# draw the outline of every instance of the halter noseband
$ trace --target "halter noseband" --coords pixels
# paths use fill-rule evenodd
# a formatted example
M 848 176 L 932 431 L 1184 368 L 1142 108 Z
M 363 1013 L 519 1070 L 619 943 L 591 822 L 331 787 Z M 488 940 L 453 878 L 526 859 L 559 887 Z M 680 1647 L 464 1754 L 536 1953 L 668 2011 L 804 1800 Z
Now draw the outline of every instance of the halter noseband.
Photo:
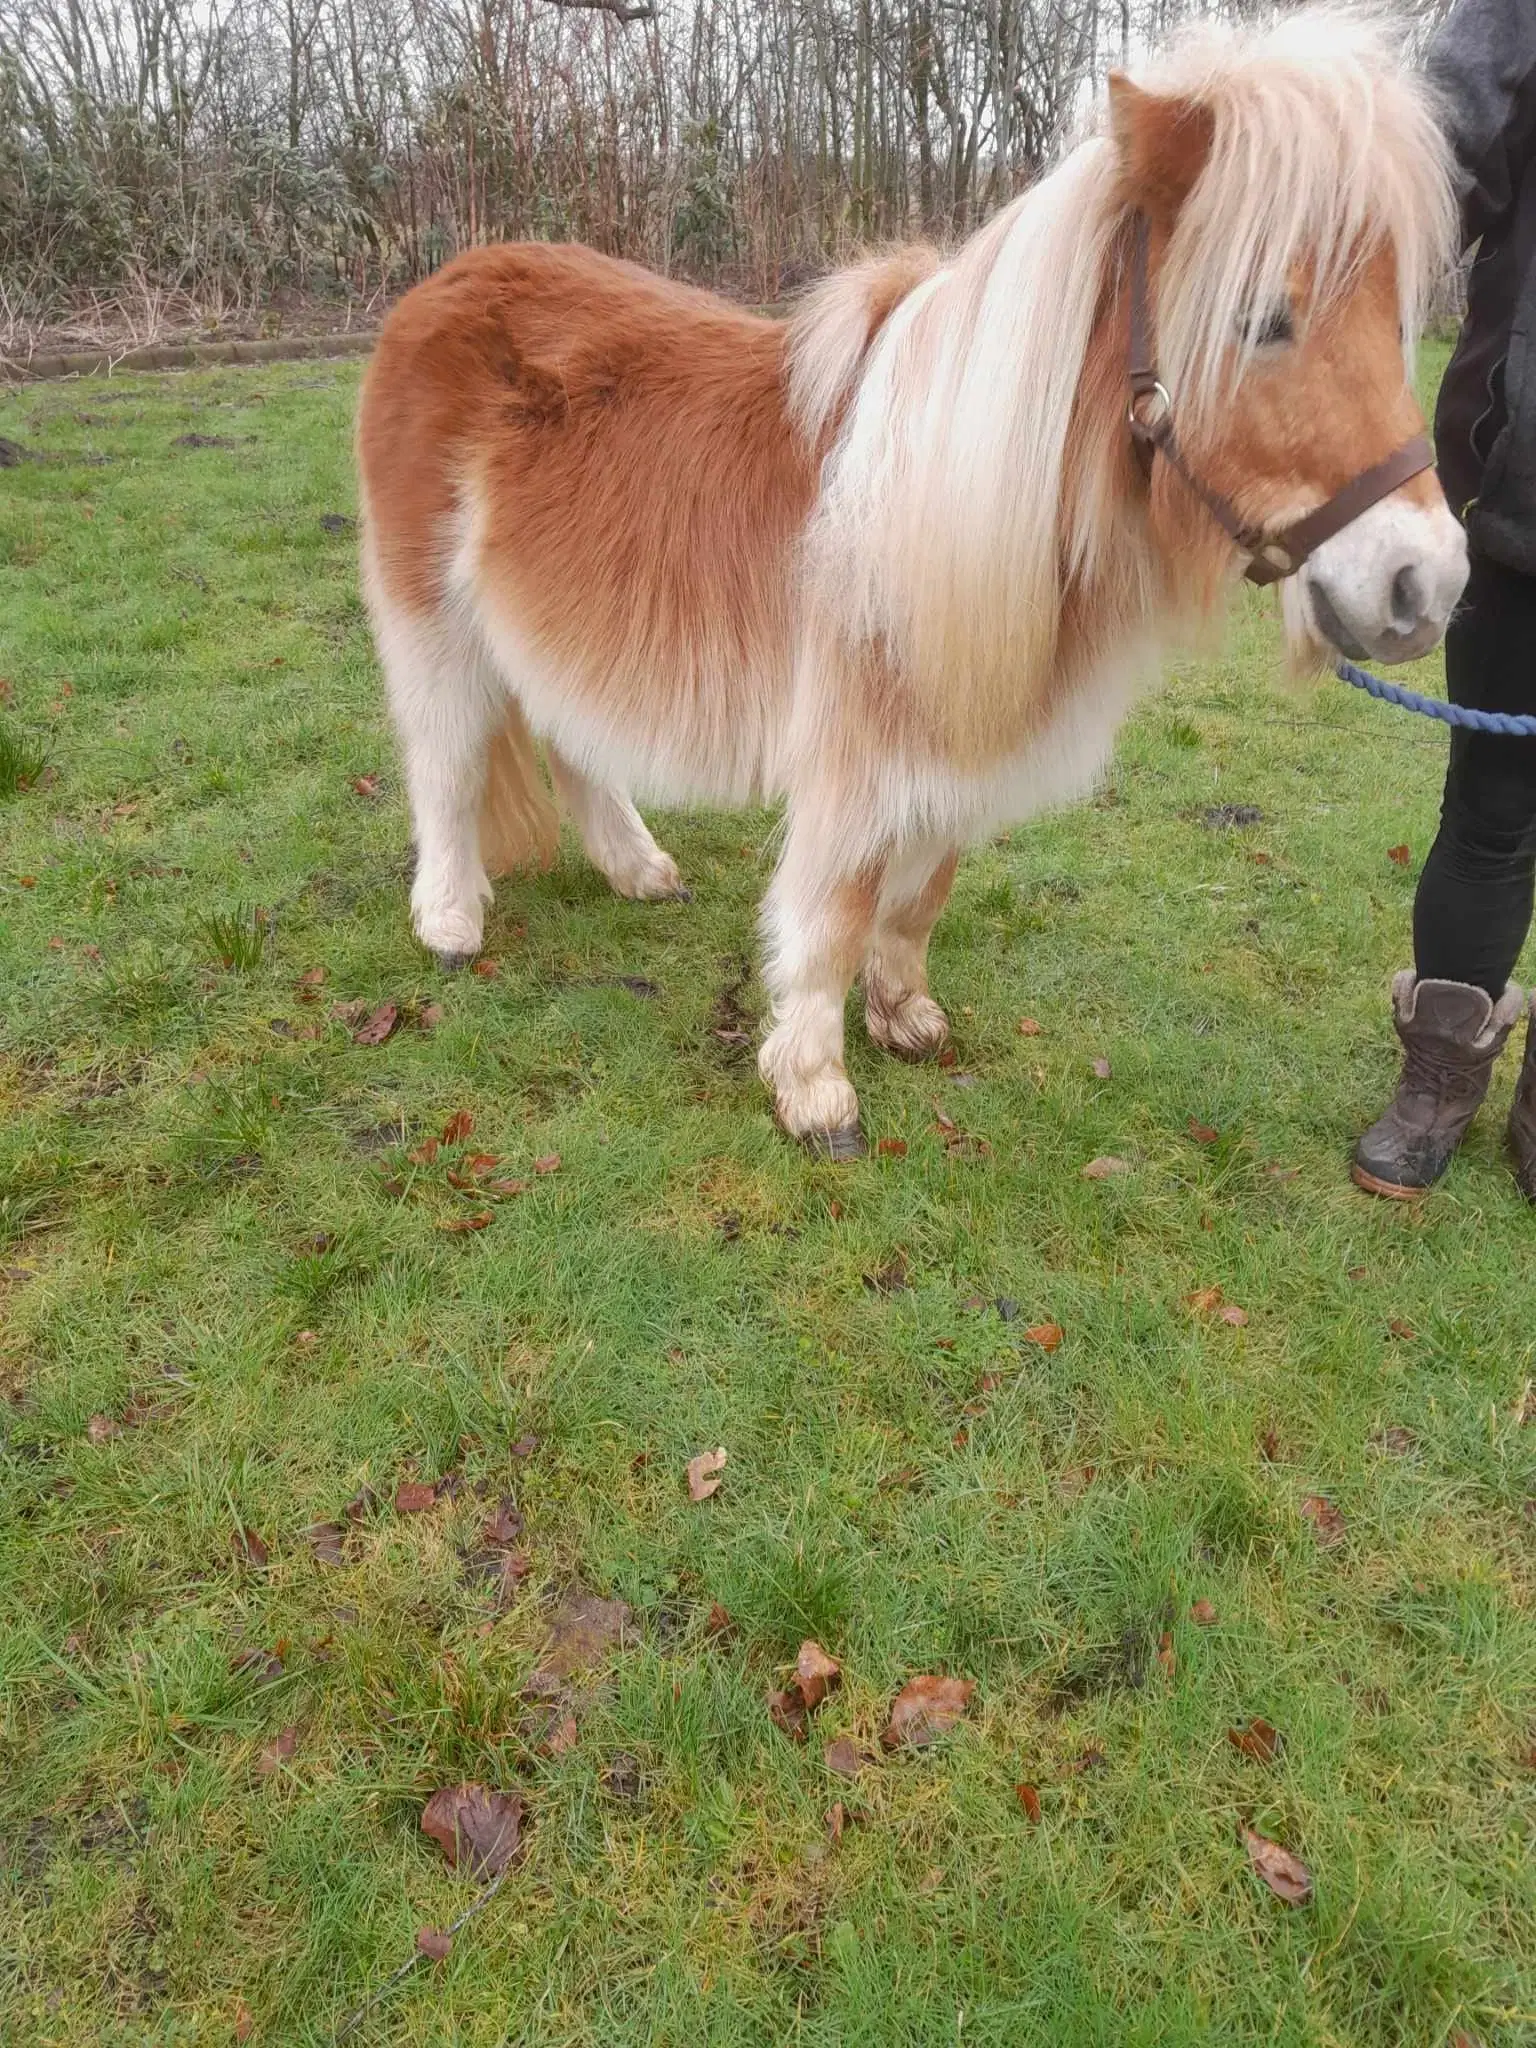
M 1130 270 L 1129 427 L 1145 474 L 1150 477 L 1154 456 L 1160 452 L 1235 545 L 1250 557 L 1244 575 L 1255 584 L 1267 585 L 1296 573 L 1315 550 L 1385 496 L 1435 462 L 1427 436 L 1421 432 L 1382 461 L 1355 475 L 1325 502 L 1272 535 L 1244 521 L 1230 500 L 1204 483 L 1188 466 L 1173 429 L 1171 396 L 1156 372 L 1148 277 L 1149 228 L 1144 213 L 1135 214 Z

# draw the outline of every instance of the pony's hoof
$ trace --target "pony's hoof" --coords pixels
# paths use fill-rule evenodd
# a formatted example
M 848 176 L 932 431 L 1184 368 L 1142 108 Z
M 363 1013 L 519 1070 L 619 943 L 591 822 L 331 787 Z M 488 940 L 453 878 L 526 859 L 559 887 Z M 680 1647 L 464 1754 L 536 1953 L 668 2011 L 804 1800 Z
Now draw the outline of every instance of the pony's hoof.
M 835 1129 L 805 1132 L 800 1137 L 799 1142 L 812 1157 L 838 1163 L 852 1163 L 867 1156 L 868 1146 L 858 1123 Z
M 435 955 L 439 968 L 446 973 L 456 973 L 462 970 L 476 958 L 476 950 L 460 951 L 436 950 Z

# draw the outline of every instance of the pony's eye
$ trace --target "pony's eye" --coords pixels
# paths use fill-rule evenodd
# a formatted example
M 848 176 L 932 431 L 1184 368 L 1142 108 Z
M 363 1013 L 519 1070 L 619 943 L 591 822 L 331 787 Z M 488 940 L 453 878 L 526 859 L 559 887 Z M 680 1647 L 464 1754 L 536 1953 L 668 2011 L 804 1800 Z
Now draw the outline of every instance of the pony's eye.
M 1294 341 L 1294 326 L 1290 307 L 1282 302 L 1261 313 L 1251 314 L 1240 322 L 1244 339 L 1253 346 L 1260 349 L 1285 345 Z

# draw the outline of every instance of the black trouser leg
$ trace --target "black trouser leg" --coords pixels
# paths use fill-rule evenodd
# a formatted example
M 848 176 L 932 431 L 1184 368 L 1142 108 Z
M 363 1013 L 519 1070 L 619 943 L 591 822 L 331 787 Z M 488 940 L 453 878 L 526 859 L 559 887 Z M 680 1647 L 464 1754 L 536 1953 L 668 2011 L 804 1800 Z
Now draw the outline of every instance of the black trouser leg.
M 1496 1000 L 1502 995 L 1530 927 L 1536 879 L 1536 739 L 1503 737 L 1453 728 L 1439 832 L 1422 872 L 1414 908 L 1415 965 L 1419 978 L 1455 981 L 1482 987 Z M 1536 580 L 1474 554 L 1467 592 L 1446 633 L 1447 694 L 1455 704 L 1522 715 L 1536 714 Z

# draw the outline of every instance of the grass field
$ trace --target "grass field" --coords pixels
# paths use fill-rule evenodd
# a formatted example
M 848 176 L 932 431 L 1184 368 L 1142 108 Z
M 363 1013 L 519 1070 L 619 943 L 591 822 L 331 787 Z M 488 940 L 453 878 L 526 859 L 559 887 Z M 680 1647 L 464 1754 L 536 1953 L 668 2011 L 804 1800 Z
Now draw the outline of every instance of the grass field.
M 1442 1190 L 1416 1208 L 1369 1202 L 1346 1182 L 1347 1151 L 1396 1072 L 1385 997 L 1435 813 L 1444 742 L 1436 729 L 1343 691 L 1280 696 L 1265 604 L 1247 598 L 1224 657 L 1186 665 L 1125 733 L 1103 794 L 970 855 L 935 941 L 935 983 L 957 1024 L 957 1068 L 904 1069 L 852 1034 L 850 1062 L 878 1153 L 853 1168 L 814 1163 L 776 1136 L 742 1035 L 759 1021 L 752 915 L 773 855 L 768 816 L 665 817 L 693 905 L 619 903 L 569 846 L 551 877 L 499 887 L 483 973 L 442 978 L 407 929 L 408 826 L 355 584 L 349 434 L 356 366 L 310 365 L 25 389 L 0 398 L 0 433 L 38 454 L 0 479 L 0 653 L 15 792 L 0 798 L 0 2041 L 21 2044 L 319 2043 L 480 1890 L 418 1827 L 427 1796 L 462 1779 L 523 1797 L 525 1851 L 443 1962 L 422 1961 L 349 2037 L 395 2044 L 1429 2044 L 1536 2040 L 1536 1232 L 1498 1148 L 1511 1068 Z M 528 1689 L 576 1589 L 629 1604 L 629 1624 L 553 1702 Z M 880 1749 L 892 1696 L 916 1673 L 975 1680 L 965 1719 L 926 1751 Z M 841 1660 L 844 1678 L 796 1746 L 764 1706 L 808 1636 Z M 1249 1869 L 1245 1828 L 1305 1860 L 1315 1896 L 1288 1906 Z M 690 1499 L 686 1461 L 718 1445 L 730 1456 L 713 1499 Z M 1269 1762 L 1231 1741 L 1256 1716 L 1285 1738 Z M 851 1780 L 824 1761 L 842 1735 L 872 1758 Z M 398 1028 L 373 1046 L 354 1034 L 386 1002 Z M 495 1200 L 447 1178 L 526 1181 Z M 473 1137 L 425 1146 L 461 1110 Z

